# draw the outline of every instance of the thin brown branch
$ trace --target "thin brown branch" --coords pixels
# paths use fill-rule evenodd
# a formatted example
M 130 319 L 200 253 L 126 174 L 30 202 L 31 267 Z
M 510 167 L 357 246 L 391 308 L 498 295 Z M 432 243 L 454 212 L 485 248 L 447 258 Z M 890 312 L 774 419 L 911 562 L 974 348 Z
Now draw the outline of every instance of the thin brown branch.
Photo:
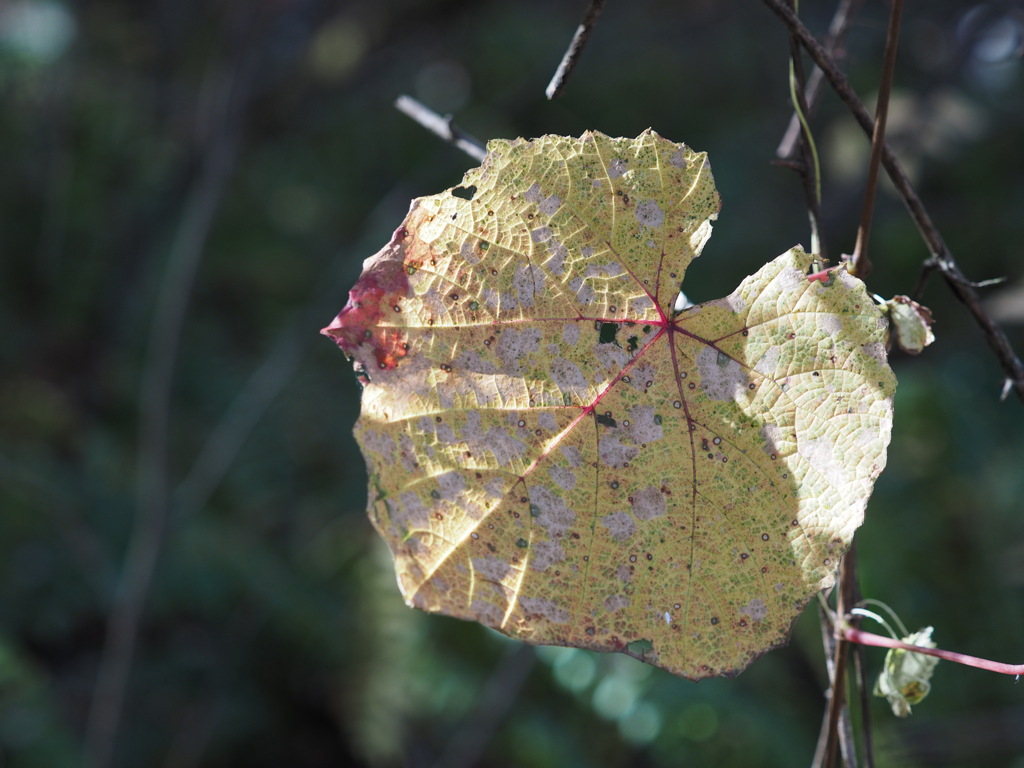
M 862 598 L 859 585 L 859 579 L 857 569 L 857 561 L 856 542 L 855 539 L 841 563 L 839 596 L 843 599 L 844 609 L 851 608 L 859 603 Z M 856 768 L 858 763 L 857 759 L 856 742 L 854 737 L 852 717 L 846 702 L 844 700 L 844 711 L 841 719 L 842 729 L 840 733 L 840 744 L 843 756 L 848 768 Z
M 902 167 L 889 147 L 883 144 L 881 162 L 931 253 L 930 259 L 942 274 L 955 297 L 963 303 L 982 330 L 1019 399 L 1024 403 L 1024 365 L 1016 354 L 1003 331 L 984 309 L 979 296 L 954 260 Z M 801 43 L 824 73 L 830 84 L 864 131 L 870 135 L 873 131 L 873 121 L 870 115 L 828 53 L 799 20 L 783 0 L 762 0 L 797 36 Z
M 804 117 L 803 121 L 798 121 L 800 126 L 799 143 L 801 162 L 798 167 L 806 202 L 811 235 L 811 251 L 827 261 L 827 250 L 822 236 L 820 188 L 820 169 L 815 161 L 812 137 L 807 123 L 809 108 L 805 97 L 806 89 L 806 82 L 800 46 L 796 37 L 791 32 L 789 39 L 792 83 L 791 92 L 797 102 L 795 106 Z
M 821 723 L 819 729 L 819 734 L 810 768 L 822 768 L 824 757 L 824 753 L 827 741 L 829 718 L 829 711 L 827 707 L 823 710 Z
M 881 156 L 884 142 L 889 100 L 894 75 L 903 5 L 903 0 L 892 0 L 887 36 L 882 79 L 877 102 L 865 194 L 855 246 L 850 261 L 850 273 L 863 280 L 871 273 L 872 265 L 867 256 Z
M 839 737 L 840 753 L 844 762 L 845 768 L 859 768 L 859 764 L 856 749 L 856 743 L 854 735 L 853 724 L 848 704 L 844 700 L 840 714 L 838 739 Z
M 930 258 L 923 262 L 921 268 L 915 287 L 910 295 L 912 299 L 917 302 L 922 302 L 923 293 L 928 279 L 937 268 L 937 264 Z
M 601 13 L 605 0 L 590 0 L 589 5 L 562 59 L 545 91 L 548 100 L 552 100 L 561 94 L 569 77 L 573 71 L 588 40 L 593 27 Z
M 860 726 L 858 730 L 862 740 L 862 753 L 865 768 L 874 768 L 872 723 L 871 718 L 867 678 L 865 669 L 863 649 L 859 644 L 853 644 L 852 650 L 855 674 L 857 682 L 857 696 L 860 707 Z M 851 617 L 858 621 L 857 617 Z
M 826 695 L 826 704 L 832 695 L 832 685 L 836 639 L 835 618 L 824 597 L 819 596 L 818 606 L 820 626 L 827 673 L 830 682 Z M 822 768 L 829 731 L 829 716 L 830 708 L 826 706 L 823 713 L 814 755 L 811 764 L 810 768 Z
M 829 26 L 829 32 L 823 44 L 832 57 L 840 56 L 846 35 L 859 8 L 863 4 L 863 0 L 840 0 Z M 795 153 L 801 133 L 801 124 L 798 113 L 794 110 L 786 130 L 776 152 L 776 157 L 781 161 L 791 158 Z M 816 65 L 807 80 L 807 85 L 804 91 L 804 99 L 806 106 L 805 119 L 809 119 L 814 111 L 824 78 L 821 68 Z
M 826 602 L 823 598 L 819 603 L 819 614 L 826 668 L 830 685 L 826 695 L 826 702 L 831 701 L 837 643 L 835 616 L 828 607 Z M 857 768 L 857 761 L 852 721 L 846 701 L 842 701 L 839 719 L 839 738 L 840 748 L 848 768 Z M 824 709 L 814 756 L 810 768 L 822 768 L 829 741 L 831 708 L 827 705 Z
M 831 678 L 831 692 L 829 700 L 827 741 L 824 754 L 824 768 L 829 768 L 833 765 L 836 743 L 842 737 L 844 762 L 851 768 L 855 765 L 856 759 L 852 741 L 848 710 L 846 706 L 846 684 L 849 644 L 842 635 L 837 634 L 836 638 Z M 837 588 L 837 601 L 836 616 L 842 618 L 857 602 L 856 572 L 856 555 L 855 550 L 853 546 L 841 560 Z
M 486 149 L 483 143 L 457 126 L 451 115 L 442 116 L 427 107 L 412 97 L 405 95 L 400 95 L 394 105 L 397 109 L 434 134 L 462 151 L 478 162 L 482 162 L 486 154 Z

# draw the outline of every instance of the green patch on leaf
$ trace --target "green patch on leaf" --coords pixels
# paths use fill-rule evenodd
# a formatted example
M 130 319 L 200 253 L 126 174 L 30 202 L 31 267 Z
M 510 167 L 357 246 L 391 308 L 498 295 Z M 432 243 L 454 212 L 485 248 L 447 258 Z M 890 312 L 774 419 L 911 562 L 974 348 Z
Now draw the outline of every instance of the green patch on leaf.
M 629 653 L 638 656 L 642 656 L 651 651 L 654 647 L 652 641 L 645 639 L 641 639 L 627 643 L 627 649 Z
M 370 477 L 370 483 L 376 494 L 374 498 L 374 503 L 382 501 L 388 496 L 387 492 L 380 483 L 380 478 L 379 474 L 372 474 Z
M 616 342 L 616 336 L 619 330 L 619 324 L 615 323 L 600 323 L 599 342 L 603 344 Z

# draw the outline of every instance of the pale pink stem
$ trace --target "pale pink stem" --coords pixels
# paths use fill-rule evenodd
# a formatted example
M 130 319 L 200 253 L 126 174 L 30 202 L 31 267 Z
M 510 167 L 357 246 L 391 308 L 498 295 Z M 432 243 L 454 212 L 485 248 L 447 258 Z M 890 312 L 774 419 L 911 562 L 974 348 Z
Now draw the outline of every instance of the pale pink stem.
M 1016 665 L 997 662 L 951 651 L 908 644 L 902 641 L 860 630 L 846 625 L 843 629 L 843 637 L 847 641 L 869 646 L 899 649 L 934 656 L 941 659 L 1002 674 L 1019 676 L 1024 673 L 1024 664 Z

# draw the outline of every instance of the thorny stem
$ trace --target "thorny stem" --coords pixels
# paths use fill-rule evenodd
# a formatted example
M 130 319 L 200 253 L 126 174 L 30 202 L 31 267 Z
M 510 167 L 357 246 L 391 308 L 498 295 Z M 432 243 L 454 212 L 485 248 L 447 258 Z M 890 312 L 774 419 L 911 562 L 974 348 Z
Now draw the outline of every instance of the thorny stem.
M 486 154 L 486 148 L 480 140 L 465 132 L 456 125 L 451 115 L 443 117 L 412 97 L 405 95 L 400 95 L 393 105 L 400 111 L 443 140 L 461 150 L 478 162 L 482 162 Z
M 882 150 L 882 163 L 929 249 L 932 254 L 924 264 L 930 268 L 940 270 L 955 297 L 964 304 L 983 332 L 990 347 L 995 353 L 1010 384 L 1024 403 L 1024 365 L 1017 356 L 1001 328 L 986 312 L 972 283 L 964 276 L 927 212 L 899 162 L 886 143 Z M 870 135 L 873 131 L 873 121 L 870 115 L 828 53 L 799 20 L 783 0 L 762 0 L 796 35 L 864 131 Z
M 866 279 L 873 266 L 867 256 L 882 149 L 884 145 L 884 139 L 889 100 L 894 74 L 903 4 L 903 0 L 893 0 L 890 14 L 882 79 L 878 96 L 867 179 L 861 218 L 854 249 L 851 259 L 850 273 L 862 279 Z
M 546 89 L 546 96 L 548 100 L 552 100 L 561 94 L 569 77 L 573 71 L 588 40 L 593 27 L 601 13 L 605 0 L 590 0 L 589 5 L 563 57 Z
M 863 645 L 908 651 L 936 657 L 940 659 L 1001 674 L 1017 676 L 1024 674 L 1024 664 L 1010 664 L 999 662 L 950 651 L 909 644 L 900 640 L 864 631 L 850 625 L 846 625 L 841 628 L 843 638 L 847 641 Z

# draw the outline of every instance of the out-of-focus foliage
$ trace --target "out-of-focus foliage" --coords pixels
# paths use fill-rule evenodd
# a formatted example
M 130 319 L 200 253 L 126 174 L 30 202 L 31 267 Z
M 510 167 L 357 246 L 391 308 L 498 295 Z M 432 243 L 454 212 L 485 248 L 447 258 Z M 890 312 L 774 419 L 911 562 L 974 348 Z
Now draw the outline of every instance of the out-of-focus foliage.
M 0 750 L 5 766 L 78 766 L 111 611 L 139 512 L 171 502 L 138 636 L 115 756 L 121 766 L 542 766 L 799 765 L 809 763 L 822 713 L 823 665 L 814 612 L 799 620 L 793 645 L 764 657 L 737 679 L 688 683 L 631 660 L 557 648 L 534 653 L 473 625 L 418 614 L 403 607 L 381 545 L 364 517 L 366 477 L 351 431 L 358 409 L 358 386 L 317 330 L 344 299 L 364 256 L 387 238 L 410 198 L 455 184 L 472 162 L 390 109 L 395 95 L 409 91 L 482 138 L 585 131 L 634 136 L 647 127 L 710 152 L 725 204 L 716 236 L 687 276 L 687 292 L 696 302 L 722 294 L 770 254 L 807 238 L 799 183 L 769 162 L 788 119 L 785 33 L 760 3 L 644 1 L 609 3 L 563 99 L 548 104 L 542 94 L 583 8 L 543 2 L 261 0 L 247 3 L 3 0 L 0 4 L 0 597 Z M 998 402 L 1001 373 L 966 313 L 933 276 L 922 299 L 934 312 L 937 341 L 917 358 L 893 355 L 899 386 L 890 458 L 857 539 L 863 592 L 893 605 L 910 624 L 934 626 L 945 647 L 1007 660 L 1019 659 L 1024 591 L 1024 420 L 1019 402 Z M 951 247 L 969 276 L 1022 278 L 1024 93 L 1019 6 L 938 1 L 907 9 L 891 133 Z M 884 701 L 873 702 L 880 765 L 1021 765 L 1021 691 L 1007 679 L 940 664 L 929 696 L 906 722 L 893 720 Z M 834 254 L 851 247 L 867 146 L 834 98 L 826 96 L 813 120 L 824 156 L 826 240 Z M 925 251 L 898 201 L 882 196 L 873 236 L 870 290 L 885 296 L 912 292 Z M 885 18 L 872 6 L 859 17 L 846 45 L 852 81 L 867 96 L 877 80 Z M 867 662 L 877 672 L 883 656 L 868 651 Z M 820 32 L 828 18 L 807 19 Z

